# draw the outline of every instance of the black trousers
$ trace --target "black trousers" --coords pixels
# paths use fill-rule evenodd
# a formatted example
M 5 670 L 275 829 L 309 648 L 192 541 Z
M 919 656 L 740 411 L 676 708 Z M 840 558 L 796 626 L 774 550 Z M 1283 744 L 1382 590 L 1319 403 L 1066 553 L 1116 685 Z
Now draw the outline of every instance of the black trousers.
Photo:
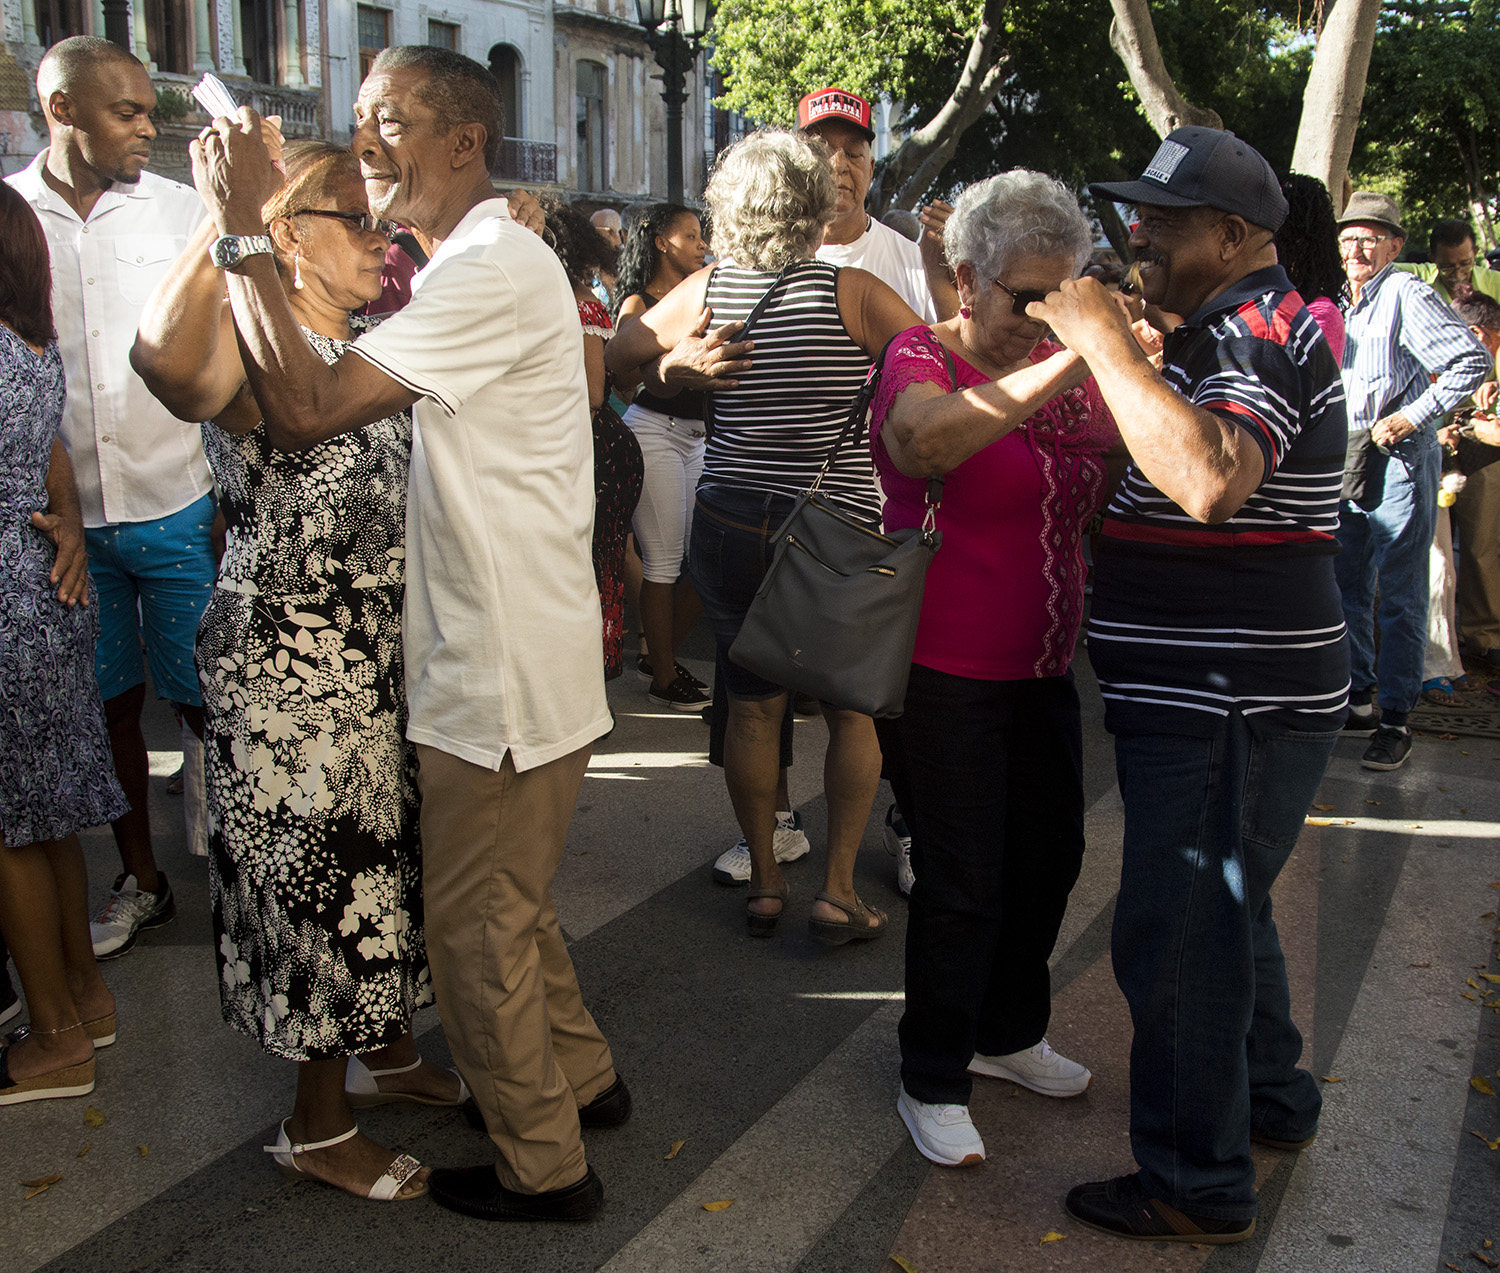
M 902 717 L 876 721 L 889 778 L 912 837 L 913 890 L 907 931 L 905 1011 L 899 1027 L 903 1085 L 913 1098 L 928 1103 L 968 1104 L 973 1083 L 966 1069 L 973 1054 L 1000 1055 L 1032 1047 L 1043 1038 L 1051 1014 L 1049 961 L 1084 850 L 1080 706 L 1072 675 L 1009 682 L 960 678 L 914 664 Z

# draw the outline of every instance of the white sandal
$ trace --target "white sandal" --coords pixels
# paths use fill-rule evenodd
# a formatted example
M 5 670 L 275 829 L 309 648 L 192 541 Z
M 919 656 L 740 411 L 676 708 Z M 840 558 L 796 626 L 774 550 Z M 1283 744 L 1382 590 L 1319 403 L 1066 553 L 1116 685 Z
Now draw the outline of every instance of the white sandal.
M 287 1119 L 280 1124 L 277 1144 L 263 1147 L 263 1152 L 273 1154 L 278 1167 L 284 1175 L 295 1180 L 331 1184 L 302 1170 L 295 1159 L 301 1154 L 331 1147 L 353 1139 L 359 1132 L 357 1124 L 341 1135 L 318 1142 L 300 1143 L 292 1142 L 287 1131 Z M 421 1168 L 421 1164 L 409 1155 L 399 1154 L 364 1196 L 371 1200 L 388 1201 L 405 1201 L 423 1196 L 427 1191 L 426 1181 L 419 1181 L 420 1189 L 404 1195 L 399 1192 Z
M 459 1081 L 460 1089 L 458 1097 L 451 1101 L 441 1100 L 421 1093 L 384 1091 L 379 1087 L 378 1078 L 408 1073 L 423 1065 L 423 1058 L 405 1067 L 379 1070 L 371 1070 L 356 1056 L 350 1055 L 346 1071 L 345 1094 L 351 1108 L 364 1109 L 392 1103 L 412 1103 L 426 1106 L 447 1107 L 460 1107 L 470 1096 L 469 1090 L 457 1070 L 449 1070 Z

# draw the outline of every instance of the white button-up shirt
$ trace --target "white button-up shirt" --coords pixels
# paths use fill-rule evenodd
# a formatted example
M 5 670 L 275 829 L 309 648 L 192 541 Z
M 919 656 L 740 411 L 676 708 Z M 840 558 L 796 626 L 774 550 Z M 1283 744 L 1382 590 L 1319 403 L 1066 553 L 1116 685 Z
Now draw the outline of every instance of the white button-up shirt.
M 158 520 L 186 507 L 212 489 L 198 424 L 179 421 L 158 402 L 129 365 L 129 354 L 146 301 L 197 229 L 206 212 L 194 189 L 146 172 L 135 186 L 119 182 L 102 194 L 85 222 L 42 178 L 48 152 L 44 149 L 30 166 L 6 180 L 33 206 L 43 227 L 51 256 L 54 319 L 67 380 L 67 397 L 60 437 L 71 455 L 85 526 Z

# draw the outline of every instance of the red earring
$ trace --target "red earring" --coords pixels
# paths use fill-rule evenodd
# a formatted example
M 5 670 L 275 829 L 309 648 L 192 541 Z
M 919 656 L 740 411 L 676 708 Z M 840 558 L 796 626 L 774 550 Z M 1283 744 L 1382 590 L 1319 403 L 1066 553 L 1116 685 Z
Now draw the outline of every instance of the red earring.
M 961 305 L 959 312 L 961 317 L 966 320 L 971 319 L 971 311 L 969 306 L 965 305 Z

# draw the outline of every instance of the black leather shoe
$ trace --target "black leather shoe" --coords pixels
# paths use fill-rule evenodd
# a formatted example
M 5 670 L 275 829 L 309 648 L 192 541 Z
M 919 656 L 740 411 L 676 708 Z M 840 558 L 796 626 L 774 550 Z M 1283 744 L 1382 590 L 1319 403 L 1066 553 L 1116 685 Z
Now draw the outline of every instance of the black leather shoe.
M 631 1116 L 633 1105 L 632 1097 L 622 1078 L 617 1075 L 615 1081 L 596 1098 L 579 1109 L 579 1121 L 582 1128 L 604 1128 L 618 1126 L 626 1122 Z
M 428 1179 L 428 1191 L 435 1201 L 446 1208 L 471 1217 L 488 1220 L 580 1221 L 593 1218 L 603 1204 L 603 1186 L 591 1167 L 577 1183 L 559 1189 L 532 1194 L 511 1191 L 500 1184 L 492 1164 L 465 1168 L 435 1169 Z
M 1189 1242 L 1214 1245 L 1237 1243 L 1249 1238 L 1255 1230 L 1255 1218 L 1230 1220 L 1188 1215 L 1147 1194 L 1136 1174 L 1076 1186 L 1066 1197 L 1065 1208 L 1070 1215 L 1089 1226 L 1122 1238 L 1137 1240 Z

